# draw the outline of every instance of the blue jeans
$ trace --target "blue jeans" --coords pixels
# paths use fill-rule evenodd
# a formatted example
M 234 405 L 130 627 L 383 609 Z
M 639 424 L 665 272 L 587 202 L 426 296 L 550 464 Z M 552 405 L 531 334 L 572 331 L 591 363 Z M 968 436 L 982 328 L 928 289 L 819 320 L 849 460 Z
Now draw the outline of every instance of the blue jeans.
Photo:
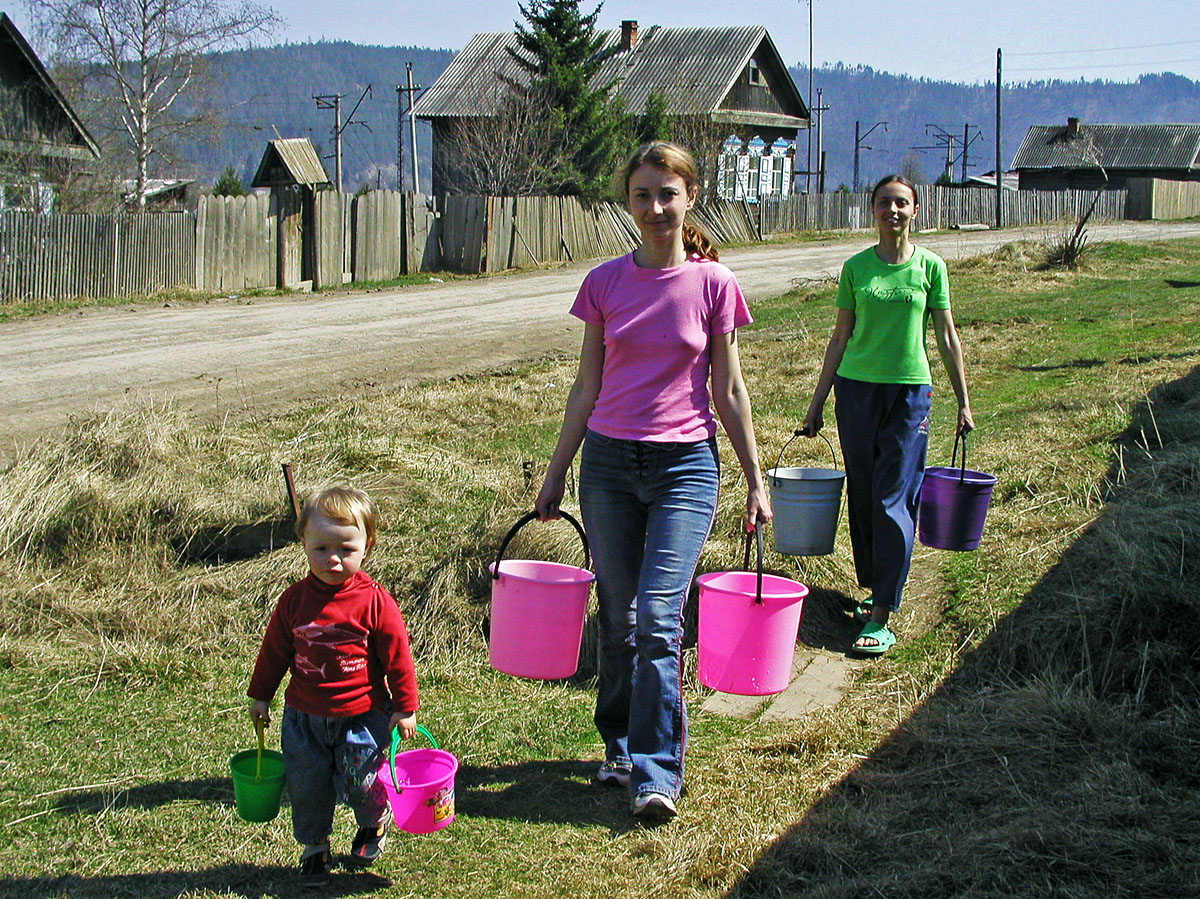
M 339 799 L 352 808 L 359 827 L 373 827 L 385 820 L 390 808 L 383 785 L 376 776 L 383 753 L 372 759 L 378 747 L 390 748 L 389 713 L 375 710 L 351 717 L 323 717 L 304 713 L 285 705 L 281 729 L 281 747 L 285 765 L 285 776 L 291 805 L 294 837 L 303 845 L 327 843 L 332 830 L 335 805 Z
M 925 465 L 932 391 L 930 385 L 881 384 L 858 381 L 839 376 L 835 378 L 836 405 L 835 413 L 846 470 L 848 519 L 858 586 L 872 590 L 873 601 L 894 612 L 899 608 L 911 560 L 918 501 Z
M 581 509 L 595 567 L 599 605 L 599 677 L 595 723 L 606 747 L 606 760 L 631 763 L 630 790 L 633 796 L 654 792 L 677 798 L 681 794 L 687 725 L 681 685 L 682 613 L 698 560 L 715 516 L 719 471 L 715 439 L 693 443 L 660 443 L 614 439 L 589 431 L 582 448 L 579 489 Z

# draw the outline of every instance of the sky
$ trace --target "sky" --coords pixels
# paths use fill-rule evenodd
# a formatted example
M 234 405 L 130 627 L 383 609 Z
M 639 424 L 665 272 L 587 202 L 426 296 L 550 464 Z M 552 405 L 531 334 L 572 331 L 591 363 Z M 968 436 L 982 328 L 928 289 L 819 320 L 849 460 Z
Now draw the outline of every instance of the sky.
M 878 71 L 966 83 L 995 82 L 996 48 L 1002 49 L 1005 82 L 1053 79 L 1131 81 L 1141 74 L 1169 71 L 1200 81 L 1200 2 L 1196 0 L 995 0 L 979 3 L 968 0 L 919 0 L 915 3 L 891 4 L 861 0 L 811 0 L 812 60 L 817 67 L 824 63 L 864 64 Z M 400 45 L 460 49 L 475 31 L 510 31 L 521 15 L 516 0 L 278 0 L 271 4 L 289 23 L 278 38 L 293 42 L 326 39 L 381 45 Z M 597 21 L 600 28 L 618 28 L 622 19 L 636 19 L 642 29 L 653 24 L 676 26 L 765 25 L 787 66 L 809 61 L 809 3 L 795 0 L 605 0 Z M 596 5 L 585 0 L 580 8 L 589 13 Z
M 1172 72 L 1200 81 L 1200 0 L 993 0 L 984 4 L 963 0 L 926 0 L 902 5 L 856 0 L 810 0 L 776 0 L 605 0 L 598 19 L 599 28 L 617 28 L 624 19 L 636 19 L 642 28 L 655 24 L 674 26 L 765 25 L 786 65 L 807 64 L 811 54 L 815 67 L 840 62 L 913 77 L 968 83 L 995 82 L 997 48 L 1002 50 L 1005 83 L 1055 79 L 1129 81 L 1144 73 Z M 510 31 L 521 16 L 516 0 L 255 0 L 273 6 L 288 23 L 272 42 L 343 40 L 362 44 L 460 49 L 475 31 Z M 0 1 L 21 30 L 32 28 L 24 0 Z M 586 13 L 596 8 L 590 0 L 580 3 Z

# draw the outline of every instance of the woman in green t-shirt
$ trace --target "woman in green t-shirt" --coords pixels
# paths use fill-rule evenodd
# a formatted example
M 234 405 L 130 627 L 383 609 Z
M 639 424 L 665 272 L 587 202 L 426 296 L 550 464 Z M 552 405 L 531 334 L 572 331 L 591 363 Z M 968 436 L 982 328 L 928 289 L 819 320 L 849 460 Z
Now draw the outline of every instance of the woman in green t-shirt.
M 843 267 L 836 299 L 837 318 L 802 431 L 813 438 L 823 426 L 822 410 L 831 388 L 836 392 L 835 412 L 847 476 L 848 515 L 857 580 L 871 595 L 860 603 L 854 615 L 865 624 L 853 647 L 856 652 L 881 655 L 895 643 L 895 635 L 887 626 L 889 615 L 898 609 L 911 559 L 917 503 L 924 470 L 932 380 L 925 344 L 926 322 L 932 319 L 937 346 L 958 403 L 956 434 L 964 434 L 974 427 L 968 396 L 962 350 L 950 310 L 950 294 L 945 262 L 935 254 L 912 243 L 909 229 L 919 207 L 915 186 L 897 174 L 883 178 L 872 191 L 871 208 L 878 232 L 878 244 L 850 258 Z

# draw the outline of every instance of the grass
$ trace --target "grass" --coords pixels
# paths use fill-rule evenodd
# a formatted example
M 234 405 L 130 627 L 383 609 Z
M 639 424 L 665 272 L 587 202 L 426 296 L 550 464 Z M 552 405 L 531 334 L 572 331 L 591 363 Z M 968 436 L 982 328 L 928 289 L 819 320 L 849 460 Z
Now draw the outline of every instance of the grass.
M 1039 271 L 1021 245 L 950 267 L 979 430 L 970 442 L 971 465 L 999 476 L 983 545 L 972 554 L 919 552 L 923 589 L 908 596 L 897 650 L 863 670 L 839 706 L 783 724 L 692 714 L 688 792 L 679 821 L 658 830 L 633 825 L 620 795 L 587 783 L 602 750 L 591 724 L 592 664 L 568 683 L 521 682 L 486 666 L 487 567 L 506 528 L 530 506 L 559 423 L 574 360 L 398 390 L 379 397 L 236 423 L 200 424 L 175 408 L 129 403 L 29 448 L 0 471 L 0 773 L 0 896 L 292 896 L 296 854 L 286 810 L 270 825 L 247 825 L 235 818 L 226 760 L 253 742 L 243 695 L 258 640 L 278 591 L 304 571 L 295 545 L 246 554 L 234 539 L 252 524 L 284 541 L 286 501 L 278 464 L 291 462 L 301 490 L 349 477 L 375 495 L 386 520 L 369 570 L 397 596 L 413 634 L 424 705 L 419 718 L 460 760 L 457 821 L 434 836 L 394 836 L 385 859 L 369 874 L 338 873 L 324 895 L 437 896 L 1191 896 L 1200 862 L 1196 759 L 1200 645 L 1195 638 L 1200 437 L 1196 334 L 1198 241 L 1131 246 L 1095 244 L 1081 272 Z M 756 307 L 742 349 L 765 464 L 771 465 L 804 412 L 832 321 L 829 286 L 810 285 Z M 844 617 L 835 608 L 856 594 L 844 529 L 833 556 L 800 560 L 770 554 L 770 567 L 819 587 L 805 612 L 805 634 Z M 722 512 L 701 564 L 710 571 L 738 565 L 738 472 L 726 445 Z M 511 555 L 579 562 L 577 539 L 566 525 L 531 525 L 515 541 Z M 931 463 L 949 461 L 953 400 L 937 374 Z M 795 441 L 787 464 L 829 464 L 823 442 Z M 340 809 L 334 838 L 346 842 L 353 823 Z M 686 691 L 694 711 L 707 692 L 689 677 Z

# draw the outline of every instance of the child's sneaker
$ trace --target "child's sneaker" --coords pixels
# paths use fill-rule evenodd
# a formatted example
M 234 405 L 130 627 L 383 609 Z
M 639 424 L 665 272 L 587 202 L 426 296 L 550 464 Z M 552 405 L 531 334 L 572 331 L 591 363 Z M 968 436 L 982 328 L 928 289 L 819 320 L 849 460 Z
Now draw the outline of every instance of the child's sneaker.
M 330 851 L 327 844 L 322 844 L 318 846 L 307 846 L 301 858 L 298 877 L 300 885 L 306 887 L 323 885 L 329 880 Z
M 646 820 L 657 821 L 665 821 L 673 818 L 678 814 L 674 801 L 666 794 L 651 792 L 635 796 L 632 801 L 632 811 L 635 816 Z
M 349 862 L 357 867 L 367 867 L 371 865 L 382 855 L 386 838 L 387 820 L 374 827 L 365 827 L 359 828 L 353 840 Z
M 604 785 L 627 787 L 630 781 L 632 767 L 628 762 L 607 761 L 599 767 L 596 777 L 597 782 Z

